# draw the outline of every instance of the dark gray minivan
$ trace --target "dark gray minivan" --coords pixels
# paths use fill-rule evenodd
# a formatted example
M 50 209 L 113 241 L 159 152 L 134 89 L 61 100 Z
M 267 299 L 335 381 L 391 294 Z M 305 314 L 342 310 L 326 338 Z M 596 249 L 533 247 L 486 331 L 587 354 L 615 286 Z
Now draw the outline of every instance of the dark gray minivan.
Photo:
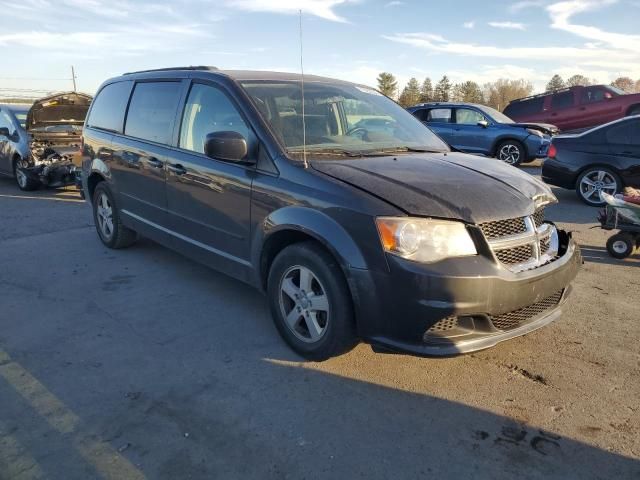
M 546 185 L 509 165 L 452 152 L 441 140 L 403 108 L 371 88 L 331 79 L 282 73 L 218 70 L 212 67 L 189 67 L 137 72 L 109 80 L 99 88 L 83 130 L 83 191 L 92 204 L 98 236 L 111 249 L 130 246 L 140 234 L 267 292 L 275 324 L 288 345 L 307 359 L 322 360 L 349 350 L 361 339 L 382 351 L 398 351 L 424 355 L 450 355 L 478 350 L 544 326 L 557 318 L 581 263 L 580 251 L 569 235 L 545 220 L 545 206 L 557 201 Z

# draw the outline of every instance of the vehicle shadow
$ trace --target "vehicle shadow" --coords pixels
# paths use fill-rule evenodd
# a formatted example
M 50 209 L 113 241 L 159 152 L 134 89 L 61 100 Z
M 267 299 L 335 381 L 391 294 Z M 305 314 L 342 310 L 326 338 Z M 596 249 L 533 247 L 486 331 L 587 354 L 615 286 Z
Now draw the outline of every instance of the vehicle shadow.
M 166 479 L 187 478 L 364 478 L 587 479 L 636 478 L 640 473 L 640 462 L 573 439 L 497 413 L 499 403 L 482 403 L 469 386 L 467 404 L 399 387 L 385 379 L 384 369 L 400 375 L 412 359 L 438 374 L 463 361 L 466 357 L 441 361 L 370 355 L 363 345 L 348 355 L 320 364 L 304 362 L 284 345 L 270 320 L 265 297 L 243 285 L 145 240 L 131 249 L 114 252 L 101 247 L 93 232 L 78 232 L 66 245 L 77 254 L 72 263 L 60 256 L 46 257 L 46 267 L 21 263 L 19 250 L 33 247 L 22 239 L 9 254 L 0 255 L 6 273 L 21 271 L 2 283 L 3 325 L 0 350 L 6 350 L 14 363 L 29 372 L 79 420 L 72 434 L 54 431 L 61 408 L 47 409 L 45 418 L 34 414 L 34 406 L 46 404 L 44 396 L 19 395 L 21 376 L 0 377 L 1 422 L 49 478 L 95 478 L 105 474 L 101 461 L 89 463 L 77 453 L 86 438 L 103 442 L 150 478 Z M 420 377 L 413 388 L 429 391 L 428 377 Z M 33 301 L 19 302 L 12 299 L 36 291 Z M 494 411 L 474 406 L 476 400 Z
M 79 190 L 75 187 L 53 188 L 49 189 L 45 188 L 40 188 L 33 191 L 23 191 L 18 188 L 15 182 L 15 180 L 7 177 L 0 177 L 0 196 L 14 198 L 31 198 L 47 200 L 65 200 L 82 201 Z
M 605 247 L 589 245 L 582 245 L 580 246 L 584 260 L 587 262 L 619 266 L 640 266 L 640 257 L 637 253 L 625 259 L 618 259 L 611 257 Z

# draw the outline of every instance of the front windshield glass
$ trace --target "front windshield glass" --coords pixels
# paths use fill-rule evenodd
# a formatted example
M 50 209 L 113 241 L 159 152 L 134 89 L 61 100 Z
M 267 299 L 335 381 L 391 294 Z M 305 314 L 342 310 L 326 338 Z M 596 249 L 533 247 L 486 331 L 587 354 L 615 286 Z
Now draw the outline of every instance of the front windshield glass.
M 607 89 L 612 92 L 617 96 L 621 95 L 625 95 L 628 93 L 623 90 L 617 87 L 613 86 L 606 86 Z
M 503 123 L 516 123 L 512 119 L 497 110 L 487 106 L 479 106 L 480 109 L 495 120 L 496 122 Z
M 307 82 L 304 89 L 304 120 L 306 136 L 306 148 L 308 152 L 347 155 L 379 154 L 417 150 L 422 151 L 449 151 L 448 146 L 407 111 L 375 90 L 350 84 Z M 251 97 L 260 113 L 270 125 L 289 153 L 296 155 L 303 151 L 303 108 L 300 82 L 292 81 L 246 81 L 241 84 Z

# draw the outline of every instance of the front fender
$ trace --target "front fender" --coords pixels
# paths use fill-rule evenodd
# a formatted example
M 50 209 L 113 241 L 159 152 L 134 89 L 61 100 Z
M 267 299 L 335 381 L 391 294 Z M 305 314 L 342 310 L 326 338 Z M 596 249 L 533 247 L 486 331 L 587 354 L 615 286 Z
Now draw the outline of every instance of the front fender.
M 265 246 L 274 235 L 287 231 L 302 233 L 315 239 L 328 249 L 339 261 L 344 269 L 352 268 L 361 269 L 368 269 L 369 267 L 362 252 L 350 234 L 334 219 L 322 211 L 300 206 L 288 206 L 275 211 L 268 215 L 256 230 L 252 243 L 252 263 L 257 266 L 256 270 L 260 273 L 262 256 Z

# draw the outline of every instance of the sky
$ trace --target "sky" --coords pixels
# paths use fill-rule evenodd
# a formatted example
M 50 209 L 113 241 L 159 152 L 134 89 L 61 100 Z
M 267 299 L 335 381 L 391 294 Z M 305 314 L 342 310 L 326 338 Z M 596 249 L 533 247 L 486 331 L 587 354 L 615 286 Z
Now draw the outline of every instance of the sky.
M 640 79 L 640 0 L 505 0 L 481 2 L 477 0 L 177 0 L 168 2 L 151 0 L 0 0 L 0 46 L 3 69 L 0 73 L 0 94 L 10 89 L 59 91 L 72 89 L 70 66 L 75 66 L 78 90 L 93 94 L 105 79 L 130 71 L 171 66 L 212 65 L 225 69 L 300 71 L 299 8 L 303 11 L 304 72 L 338 78 L 375 86 L 377 74 L 385 70 L 394 73 L 402 86 L 410 77 L 440 79 L 445 73 L 454 81 L 473 80 L 482 84 L 500 78 L 526 78 L 540 91 L 554 73 L 566 78 L 578 72 L 606 84 L 621 75 Z

